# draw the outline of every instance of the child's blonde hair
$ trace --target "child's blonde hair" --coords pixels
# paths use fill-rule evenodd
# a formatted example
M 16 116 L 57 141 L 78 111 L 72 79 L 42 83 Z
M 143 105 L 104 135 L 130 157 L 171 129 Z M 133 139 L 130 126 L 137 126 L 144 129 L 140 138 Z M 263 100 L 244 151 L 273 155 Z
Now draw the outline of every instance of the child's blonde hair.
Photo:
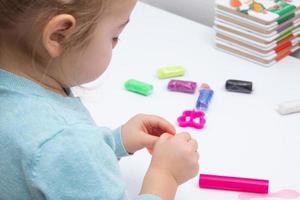
M 73 34 L 65 44 L 65 49 L 82 46 L 88 43 L 89 37 L 93 31 L 97 20 L 106 5 L 107 0 L 0 0 L 0 44 L 8 40 L 14 41 L 23 52 L 39 61 L 43 60 L 45 56 L 40 55 L 42 51 L 37 44 L 41 41 L 43 26 L 53 17 L 59 14 L 69 14 L 75 17 L 76 21 L 76 27 Z

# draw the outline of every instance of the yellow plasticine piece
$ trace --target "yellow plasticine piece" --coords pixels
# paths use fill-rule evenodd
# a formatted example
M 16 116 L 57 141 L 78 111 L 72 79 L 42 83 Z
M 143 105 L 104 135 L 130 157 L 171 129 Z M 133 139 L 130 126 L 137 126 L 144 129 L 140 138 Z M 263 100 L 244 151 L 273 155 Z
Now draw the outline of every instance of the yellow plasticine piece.
M 185 69 L 181 66 L 173 66 L 169 67 L 164 67 L 159 69 L 157 73 L 159 78 L 161 79 L 165 79 L 175 77 L 183 76 L 185 73 Z
M 264 10 L 264 9 L 263 5 L 256 2 L 254 2 L 253 5 L 253 10 L 257 12 L 263 12 Z

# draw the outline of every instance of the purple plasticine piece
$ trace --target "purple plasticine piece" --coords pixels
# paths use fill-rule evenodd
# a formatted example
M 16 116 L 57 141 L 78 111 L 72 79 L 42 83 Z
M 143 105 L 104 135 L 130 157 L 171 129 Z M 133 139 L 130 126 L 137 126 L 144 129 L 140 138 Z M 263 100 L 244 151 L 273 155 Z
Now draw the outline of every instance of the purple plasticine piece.
M 292 26 L 293 24 L 293 22 L 291 21 L 287 21 L 281 24 L 281 25 L 276 28 L 277 32 L 279 33 Z
M 197 83 L 195 82 L 190 81 L 176 80 L 170 80 L 170 82 L 168 84 L 168 88 L 171 92 L 172 91 L 187 93 L 195 93 L 197 87 Z

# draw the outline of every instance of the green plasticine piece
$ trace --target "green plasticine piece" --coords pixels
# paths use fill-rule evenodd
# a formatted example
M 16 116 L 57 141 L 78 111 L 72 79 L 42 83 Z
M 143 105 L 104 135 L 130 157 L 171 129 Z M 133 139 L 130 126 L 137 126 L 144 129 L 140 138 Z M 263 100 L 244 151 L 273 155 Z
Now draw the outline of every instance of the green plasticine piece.
M 292 26 L 293 27 L 290 27 L 279 33 L 279 37 L 278 38 L 282 37 L 283 36 L 291 34 L 291 33 L 295 28 L 296 30 L 296 28 Z
M 137 80 L 131 79 L 127 81 L 126 81 L 124 85 L 127 90 L 133 92 L 144 95 L 145 96 L 149 96 L 152 92 L 153 90 L 153 86 L 150 84 L 139 81 Z
M 280 16 L 282 16 L 296 9 L 296 6 L 286 3 L 283 4 L 283 5 L 278 8 L 270 10 L 270 12 L 277 14 Z
M 290 36 L 291 35 L 293 35 L 292 31 L 291 31 L 287 32 L 287 33 L 283 35 L 278 37 L 275 41 L 278 42 Z
M 284 17 L 278 20 L 277 21 L 278 24 L 281 24 L 285 22 L 286 21 L 287 21 L 292 18 L 295 17 L 295 13 L 291 13 L 291 14 Z
M 161 79 L 165 79 L 174 77 L 183 76 L 185 73 L 185 69 L 181 66 L 173 66 L 169 67 L 164 67 L 159 69 L 157 73 L 159 78 Z

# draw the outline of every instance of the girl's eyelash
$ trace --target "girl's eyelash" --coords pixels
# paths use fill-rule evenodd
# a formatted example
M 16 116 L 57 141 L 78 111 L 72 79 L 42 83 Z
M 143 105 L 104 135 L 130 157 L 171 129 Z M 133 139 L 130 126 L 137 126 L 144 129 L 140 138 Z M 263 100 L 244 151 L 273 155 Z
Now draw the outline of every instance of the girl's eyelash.
M 116 37 L 112 39 L 115 41 L 119 41 L 119 37 Z

